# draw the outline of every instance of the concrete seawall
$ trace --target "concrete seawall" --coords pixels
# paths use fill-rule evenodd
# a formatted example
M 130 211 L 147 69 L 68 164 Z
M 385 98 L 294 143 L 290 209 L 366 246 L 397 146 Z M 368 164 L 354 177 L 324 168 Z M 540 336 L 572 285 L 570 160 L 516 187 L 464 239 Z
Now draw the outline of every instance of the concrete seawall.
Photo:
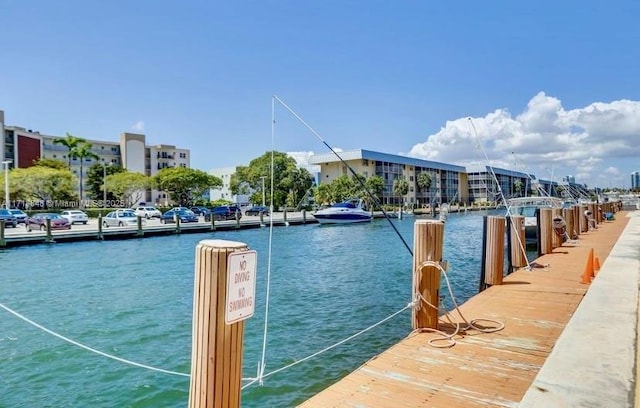
M 636 399 L 638 314 L 638 295 L 640 276 L 640 211 L 629 213 L 630 221 L 610 253 L 583 300 L 558 340 L 553 350 L 518 406 L 524 408 L 541 407 L 633 407 Z

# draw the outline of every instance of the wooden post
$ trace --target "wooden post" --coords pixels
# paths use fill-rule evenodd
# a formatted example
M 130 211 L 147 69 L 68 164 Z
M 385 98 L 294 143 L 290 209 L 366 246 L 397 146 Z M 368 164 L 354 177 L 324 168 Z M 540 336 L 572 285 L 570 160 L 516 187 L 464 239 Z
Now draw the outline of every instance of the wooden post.
M 241 214 L 239 208 L 237 211 L 236 209 L 235 216 L 236 224 L 236 228 L 240 228 L 240 218 Z
M 302 223 L 305 224 L 306 224 L 306 209 L 302 209 L 302 221 L 303 219 Z
M 260 225 L 264 225 L 264 212 L 262 211 L 259 212 L 260 221 Z
M 555 235 L 553 228 L 552 218 L 553 210 L 550 208 L 540 208 L 539 211 L 539 216 L 537 228 L 538 228 L 539 244 L 538 253 L 540 256 L 546 254 L 552 253 L 553 249 L 553 245 L 552 236 Z
M 5 220 L 0 220 L 0 247 L 2 247 L 6 246 L 5 233 Z
M 136 234 L 137 236 L 142 237 L 144 234 L 142 226 L 142 218 L 141 216 L 137 216 L 137 230 Z
M 98 216 L 98 233 L 97 237 L 99 240 L 103 240 L 104 239 L 103 232 L 102 227 L 103 229 L 102 221 L 102 217 L 101 212 Z
M 192 359 L 188 408 L 228 408 L 240 406 L 244 325 L 244 320 L 227 325 L 225 321 L 228 257 L 233 252 L 246 250 L 247 246 L 243 243 L 223 240 L 202 240 L 196 248 L 193 321 Z
M 413 329 L 429 328 L 438 329 L 438 311 L 440 280 L 440 269 L 433 265 L 419 267 L 424 261 L 433 261 L 439 265 L 442 260 L 443 246 L 444 223 L 437 220 L 417 220 L 414 225 L 414 238 L 413 277 L 413 293 L 420 293 L 423 298 L 434 307 L 430 306 L 420 299 L 420 307 L 412 310 L 412 325 Z
M 496 216 L 486 216 L 484 220 L 486 226 L 485 230 L 486 238 L 483 238 L 483 249 L 484 253 L 482 266 L 484 270 L 484 289 L 489 286 L 502 284 L 504 269 L 504 257 L 505 227 L 505 218 Z
M 180 220 L 180 218 L 178 214 L 176 214 L 178 213 L 174 214 L 174 218 L 176 225 L 176 233 L 181 233 Z
M 399 207 L 398 214 L 398 219 L 401 220 L 403 219 L 402 208 L 401 204 Z
M 53 243 L 54 241 L 52 235 L 51 226 L 51 222 L 50 218 L 46 218 L 45 220 L 46 226 L 46 233 L 45 242 L 48 243 Z
M 283 217 L 284 224 L 287 225 L 287 208 L 285 204 L 284 208 Z
M 574 205 L 572 206 L 573 212 L 573 225 L 575 233 L 579 236 L 582 231 L 581 232 L 580 214 L 581 214 L 579 205 Z
M 212 210 L 212 212 L 210 214 L 211 227 L 211 231 L 215 231 L 216 230 L 215 223 L 215 217 Z
M 589 208 L 585 205 L 581 205 L 580 208 L 580 231 L 583 232 L 588 232 L 588 221 L 585 212 Z
M 554 229 L 553 228 L 553 218 L 558 217 L 562 217 L 562 209 L 560 208 L 553 208 L 552 211 L 552 232 L 551 236 L 552 242 L 552 246 L 553 248 L 557 248 L 562 246 L 562 237 L 556 233 Z
M 513 272 L 516 268 L 527 266 L 526 248 L 525 225 L 523 216 L 511 216 L 508 218 L 509 232 L 509 240 L 508 238 L 509 246 L 510 262 L 509 273 Z
M 570 239 L 575 239 L 576 234 L 575 232 L 574 221 L 574 217 L 573 213 L 574 211 L 573 207 L 569 208 L 563 208 L 562 211 L 562 216 L 564 219 L 566 223 L 566 231 Z

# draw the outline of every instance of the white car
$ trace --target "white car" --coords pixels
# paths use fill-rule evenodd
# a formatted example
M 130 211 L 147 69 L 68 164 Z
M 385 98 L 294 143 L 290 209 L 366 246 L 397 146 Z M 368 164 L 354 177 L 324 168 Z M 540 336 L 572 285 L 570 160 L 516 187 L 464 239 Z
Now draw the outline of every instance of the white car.
M 68 220 L 70 224 L 81 223 L 86 225 L 89 219 L 87 214 L 80 210 L 66 210 L 62 211 L 60 215 Z
M 147 219 L 154 218 L 160 218 L 162 215 L 161 211 L 156 208 L 157 207 L 149 206 L 138 206 L 134 211 L 137 216 L 139 216 L 143 217 Z
M 26 220 L 28 219 L 28 215 L 21 210 L 19 209 L 10 209 L 11 214 L 16 218 L 18 223 L 21 223 L 26 225 Z
M 108 213 L 102 220 L 103 227 L 108 227 L 115 226 L 119 227 L 128 226 L 137 226 L 138 216 L 130 209 L 121 209 Z M 145 218 L 141 219 L 141 224 L 145 226 Z

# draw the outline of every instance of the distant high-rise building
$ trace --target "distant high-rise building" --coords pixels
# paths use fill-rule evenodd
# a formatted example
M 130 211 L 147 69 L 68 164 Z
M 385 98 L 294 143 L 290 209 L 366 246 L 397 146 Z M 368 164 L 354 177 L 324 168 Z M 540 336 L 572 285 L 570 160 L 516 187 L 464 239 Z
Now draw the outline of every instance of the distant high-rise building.
M 563 180 L 564 181 L 568 183 L 575 183 L 575 177 L 571 175 L 568 175 L 564 177 Z
M 636 189 L 640 188 L 640 173 L 637 171 L 631 173 L 631 187 L 632 189 Z

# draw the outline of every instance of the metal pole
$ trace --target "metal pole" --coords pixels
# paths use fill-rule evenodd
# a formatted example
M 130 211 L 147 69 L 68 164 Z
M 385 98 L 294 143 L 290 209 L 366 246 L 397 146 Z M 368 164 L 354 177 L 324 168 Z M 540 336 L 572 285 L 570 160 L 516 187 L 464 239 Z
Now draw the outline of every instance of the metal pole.
M 9 164 L 13 161 L 11 160 L 6 160 L 1 163 L 4 165 L 5 171 L 5 208 L 8 209 L 10 208 L 9 203 L 9 196 L 10 198 L 9 191 Z
M 106 186 L 106 163 L 103 162 L 102 165 L 103 163 L 103 208 L 106 208 L 107 195 Z

